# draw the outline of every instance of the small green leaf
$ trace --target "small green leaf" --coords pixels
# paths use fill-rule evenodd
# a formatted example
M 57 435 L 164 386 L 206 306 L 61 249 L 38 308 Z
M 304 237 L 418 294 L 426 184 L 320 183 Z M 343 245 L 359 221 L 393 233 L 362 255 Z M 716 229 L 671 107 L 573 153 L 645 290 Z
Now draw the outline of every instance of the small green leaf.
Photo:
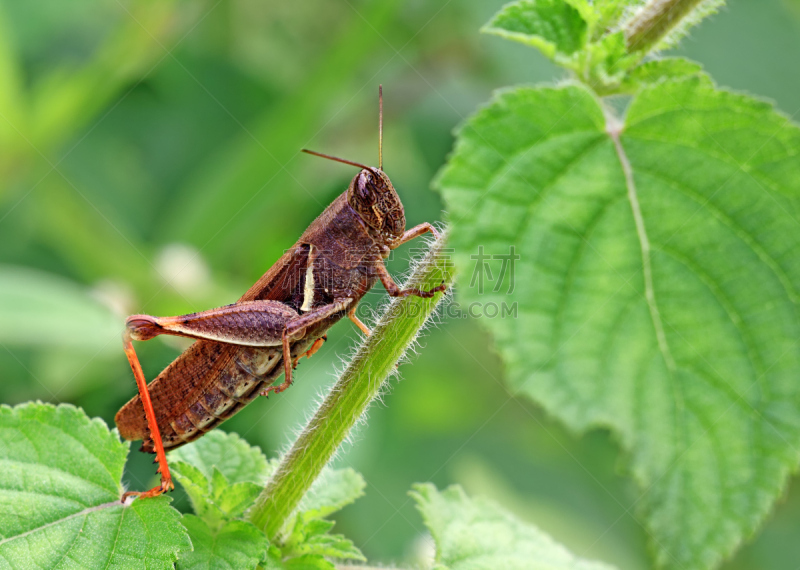
M 640 89 L 665 80 L 686 78 L 694 76 L 706 78 L 710 85 L 710 79 L 704 73 L 700 64 L 684 58 L 676 57 L 669 57 L 646 62 L 632 69 L 625 78 L 620 88 L 620 92 L 635 93 Z
M 237 434 L 224 432 L 220 430 L 213 430 L 205 436 L 170 453 L 169 457 L 174 460 L 188 463 L 203 474 L 207 481 L 212 481 L 215 466 L 231 484 L 246 481 L 263 484 L 270 475 L 274 467 L 269 465 L 265 456 L 259 448 L 251 446 Z
M 335 565 L 320 555 L 305 555 L 295 558 L 283 560 L 281 552 L 277 547 L 271 546 L 268 551 L 268 555 L 262 563 L 264 570 L 335 570 Z
M 212 530 L 201 518 L 188 514 L 180 520 L 188 531 L 194 547 L 193 551 L 182 553 L 177 566 L 178 570 L 213 569 L 219 568 L 246 569 L 255 569 L 266 554 L 268 542 L 264 534 L 251 524 L 243 521 L 229 521 L 216 531 Z
M 575 56 L 577 70 L 582 80 L 598 94 L 612 94 L 618 91 L 620 83 L 626 79 L 629 69 L 641 62 L 642 54 L 628 54 L 624 32 L 615 32 L 604 36 L 598 41 L 587 45 L 584 51 Z
M 335 526 L 335 522 L 322 519 L 313 519 L 304 524 L 304 532 L 306 536 L 311 537 L 326 534 Z
M 308 554 L 313 554 L 323 556 L 330 558 L 345 559 L 349 559 L 361 561 L 366 561 L 366 559 L 358 548 L 348 539 L 341 535 L 337 535 L 323 534 L 325 535 L 315 536 L 296 547 L 295 552 L 301 555 Z
M 200 471 L 190 464 L 178 461 L 179 462 L 170 462 L 170 469 L 177 482 L 181 485 L 189 498 L 194 512 L 211 526 L 217 528 L 228 518 L 219 505 L 215 504 L 213 490 L 210 483 Z
M 518 570 L 612 570 L 611 566 L 579 559 L 537 528 L 521 521 L 491 501 L 482 498 L 470 499 L 459 486 L 452 486 L 440 493 L 433 484 L 416 484 L 411 494 L 436 544 L 436 570 L 468 570 L 491 569 Z
M 213 494 L 215 502 L 224 513 L 229 517 L 241 517 L 244 513 L 246 509 L 250 507 L 263 488 L 262 486 L 250 482 L 245 481 L 226 486 L 222 485 L 213 485 Z
M 349 468 L 338 470 L 326 467 L 299 505 L 292 529 L 285 541 L 282 550 L 284 556 L 291 560 L 302 560 L 304 564 L 309 563 L 310 557 L 325 557 L 366 561 L 364 557 L 351 541 L 340 535 L 328 534 L 335 523 L 321 518 L 329 515 L 354 501 L 363 494 L 365 483 L 361 475 Z
M 133 501 L 128 507 L 120 502 L 122 491 L 120 482 L 128 448 L 100 419 L 91 420 L 80 410 L 68 405 L 55 406 L 38 403 L 29 403 L 12 408 L 0 406 L 0 568 L 38 567 L 51 568 L 69 559 L 87 568 L 109 567 L 130 568 L 172 568 L 179 551 L 191 549 L 189 538 L 179 522 L 180 514 L 169 506 L 168 497 Z
M 503 7 L 481 31 L 516 41 L 535 47 L 551 59 L 564 59 L 582 48 L 586 43 L 587 24 L 577 9 L 565 0 L 518 0 Z
M 351 468 L 339 469 L 325 468 L 301 501 L 298 509 L 303 515 L 306 520 L 313 518 L 323 518 L 341 509 L 345 506 L 352 503 L 362 495 L 366 484 L 362 476 Z
M 170 455 L 173 471 L 178 482 L 183 486 L 189 497 L 195 513 L 215 530 L 223 521 L 240 517 L 259 494 L 273 467 L 258 448 L 250 446 L 237 435 L 215 430 L 198 440 L 174 451 Z
M 736 549 L 763 522 L 800 459 L 800 253 L 800 129 L 765 102 L 715 88 L 705 75 L 681 80 L 665 80 L 641 89 L 631 102 L 624 122 L 613 117 L 606 122 L 601 104 L 585 87 L 520 88 L 502 92 L 461 128 L 455 152 L 438 180 L 450 215 L 454 260 L 461 273 L 461 301 L 516 305 L 519 318 L 483 319 L 494 335 L 512 387 L 534 399 L 576 431 L 600 426 L 614 430 L 631 460 L 631 471 L 644 492 L 638 504 L 659 564 L 711 569 Z M 478 276 L 487 274 L 476 261 L 478 253 L 508 255 L 512 245 L 518 257 L 513 278 L 479 287 Z
M 266 570 L 282 570 L 283 568 L 281 551 L 274 545 L 269 545 L 265 557 L 262 561 L 262 567 Z
M 302 517 L 297 517 L 294 528 L 282 547 L 282 555 L 288 559 L 314 555 L 332 558 L 347 559 L 366 561 L 366 559 L 360 551 L 352 542 L 341 535 L 332 535 L 327 533 L 333 528 L 335 523 L 331 521 L 316 519 L 307 520 Z

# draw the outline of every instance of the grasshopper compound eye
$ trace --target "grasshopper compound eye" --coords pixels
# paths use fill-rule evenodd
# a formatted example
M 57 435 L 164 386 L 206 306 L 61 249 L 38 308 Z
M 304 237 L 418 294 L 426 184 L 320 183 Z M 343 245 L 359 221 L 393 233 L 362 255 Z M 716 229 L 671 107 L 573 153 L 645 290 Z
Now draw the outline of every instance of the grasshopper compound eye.
M 368 208 L 376 203 L 376 196 L 372 186 L 373 184 L 373 178 L 371 172 L 364 170 L 357 177 L 357 178 L 354 190 L 354 197 L 359 206 Z

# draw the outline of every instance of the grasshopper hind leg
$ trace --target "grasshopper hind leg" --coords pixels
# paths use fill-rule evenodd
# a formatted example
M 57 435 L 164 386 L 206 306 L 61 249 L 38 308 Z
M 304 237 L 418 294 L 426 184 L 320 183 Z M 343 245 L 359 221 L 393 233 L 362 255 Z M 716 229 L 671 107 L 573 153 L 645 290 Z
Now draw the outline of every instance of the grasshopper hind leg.
M 124 493 L 121 498 L 122 503 L 130 497 L 146 498 L 158 496 L 167 491 L 174 489 L 174 484 L 171 477 L 160 432 L 156 420 L 155 413 L 149 393 L 146 380 L 137 356 L 131 341 L 130 329 L 126 329 L 123 338 L 124 350 L 134 374 L 147 421 L 148 427 L 156 456 L 156 462 L 159 466 L 157 471 L 161 476 L 161 481 L 159 485 L 147 491 L 142 492 L 130 491 Z

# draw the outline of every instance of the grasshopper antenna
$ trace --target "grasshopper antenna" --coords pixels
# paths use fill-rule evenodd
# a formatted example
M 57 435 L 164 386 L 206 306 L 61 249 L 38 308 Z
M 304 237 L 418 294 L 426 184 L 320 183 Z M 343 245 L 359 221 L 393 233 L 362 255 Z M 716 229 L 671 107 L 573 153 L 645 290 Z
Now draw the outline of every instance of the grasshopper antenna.
M 301 148 L 302 152 L 330 160 L 354 166 L 364 169 L 372 171 L 375 169 L 372 167 L 359 163 L 330 155 L 314 151 L 307 149 L 302 149 Z
M 382 164 L 382 153 L 383 131 L 383 103 L 382 84 L 379 84 L 379 169 L 383 171 Z

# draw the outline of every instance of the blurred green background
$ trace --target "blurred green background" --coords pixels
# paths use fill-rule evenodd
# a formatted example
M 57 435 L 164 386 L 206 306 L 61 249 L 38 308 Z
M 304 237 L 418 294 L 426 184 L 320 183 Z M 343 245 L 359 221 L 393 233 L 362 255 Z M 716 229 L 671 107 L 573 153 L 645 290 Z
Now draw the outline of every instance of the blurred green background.
M 452 145 L 452 129 L 496 88 L 517 83 L 550 81 L 564 77 L 535 51 L 478 33 L 479 27 L 501 6 L 502 0 L 399 1 L 339 0 L 292 2 L 245 0 L 2 0 L 0 12 L 0 402 L 13 405 L 30 399 L 74 403 L 113 426 L 113 413 L 137 391 L 118 339 L 125 314 L 180 314 L 234 302 L 348 183 L 355 170 L 298 153 L 303 146 L 369 163 L 377 163 L 377 84 L 385 89 L 385 168 L 403 199 L 409 224 L 443 219 L 442 203 L 428 185 Z M 578 554 L 615 563 L 625 569 L 648 568 L 645 532 L 634 516 L 640 492 L 626 475 L 617 445 L 609 433 L 569 434 L 531 402 L 513 397 L 504 387 L 501 366 L 479 321 L 444 319 L 422 339 L 419 353 L 400 369 L 400 378 L 335 461 L 359 470 L 368 482 L 366 495 L 340 515 L 336 529 L 352 538 L 372 562 L 414 565 L 432 548 L 406 494 L 412 482 L 461 483 L 469 493 L 487 495 L 546 530 Z M 800 113 L 800 2 L 732 0 L 722 13 L 697 29 L 678 51 L 703 63 L 718 83 L 773 99 L 786 114 Z M 285 449 L 359 336 L 349 321 L 337 324 L 323 350 L 299 366 L 294 387 L 281 396 L 257 401 L 225 425 L 272 456 Z M 726 568 L 794 569 L 800 559 L 800 481 L 796 479 L 762 531 Z M 137 346 L 148 379 L 153 377 L 181 351 L 181 344 L 165 338 Z M 133 453 L 126 478 L 133 489 L 153 484 L 152 457 Z M 389 271 L 401 276 L 414 246 L 404 246 L 392 258 Z M 367 296 L 373 306 L 386 296 L 379 286 Z M 179 490 L 176 506 L 187 508 Z

